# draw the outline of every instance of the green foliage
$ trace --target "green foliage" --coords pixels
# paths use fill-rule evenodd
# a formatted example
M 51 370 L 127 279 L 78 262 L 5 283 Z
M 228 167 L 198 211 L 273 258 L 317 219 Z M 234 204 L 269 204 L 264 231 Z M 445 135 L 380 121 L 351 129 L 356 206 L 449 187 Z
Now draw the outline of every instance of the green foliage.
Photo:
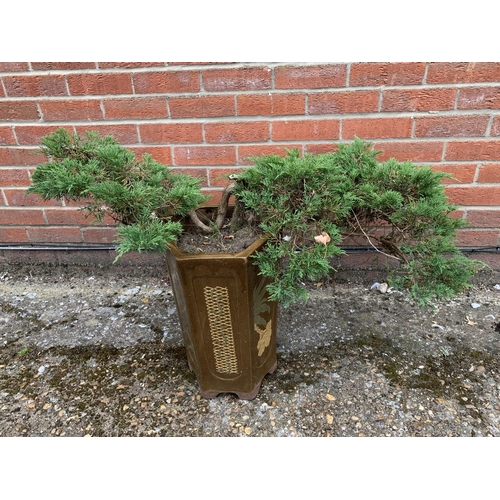
M 255 258 L 262 274 L 269 277 L 273 283 L 267 287 L 272 298 L 286 305 L 306 296 L 302 281 L 319 279 L 330 271 L 329 258 L 342 253 L 338 245 L 346 241 L 354 241 L 363 245 L 370 245 L 386 255 L 398 259 L 403 276 L 392 277 L 392 285 L 409 289 L 414 298 L 425 301 L 453 295 L 466 288 L 470 278 L 483 264 L 460 255 L 454 244 L 456 230 L 464 225 L 463 221 L 449 216 L 455 207 L 449 204 L 445 195 L 442 180 L 447 174 L 435 172 L 429 167 L 415 165 L 410 162 L 397 162 L 394 158 L 380 164 L 376 158 L 379 152 L 371 150 L 371 144 L 356 138 L 351 144 L 341 145 L 337 151 L 327 154 L 300 156 L 298 151 L 287 151 L 285 158 L 275 155 L 264 155 L 253 159 L 255 165 L 246 170 L 239 176 L 234 190 L 237 198 L 247 211 L 255 215 L 256 222 L 270 237 L 268 246 Z M 326 245 L 314 239 L 325 231 L 332 239 Z
M 119 226 L 118 235 L 120 242 L 116 249 L 118 253 L 118 259 L 125 253 L 132 251 L 140 251 L 147 248 L 153 248 L 159 251 L 165 251 L 169 243 L 173 243 L 183 230 L 182 223 L 170 221 L 165 222 L 155 218 L 155 219 L 136 224 Z
M 454 245 L 456 230 L 465 223 L 449 215 L 456 208 L 447 202 L 442 182 L 446 174 L 435 172 L 430 168 L 392 159 L 379 163 L 370 143 L 357 139 L 331 153 L 301 156 L 297 150 L 287 151 L 286 156 L 268 155 L 252 158 L 255 164 L 237 175 L 232 191 L 237 201 L 236 213 L 240 221 L 259 226 L 268 236 L 268 243 L 254 259 L 262 275 L 271 279 L 267 288 L 271 299 L 286 305 L 306 297 L 305 282 L 319 280 L 330 272 L 332 257 L 343 253 L 339 244 L 350 242 L 371 246 L 401 264 L 391 278 L 391 285 L 409 290 L 411 295 L 422 302 L 451 296 L 467 288 L 469 279 L 483 265 L 461 255 Z M 50 161 L 37 167 L 32 176 L 32 185 L 28 192 L 38 194 L 44 199 L 84 200 L 86 213 L 100 221 L 107 215 L 119 223 L 118 257 L 129 251 L 164 250 L 182 231 L 181 219 L 188 214 L 195 223 L 205 231 L 217 230 L 218 224 L 203 225 L 193 212 L 207 198 L 200 192 L 200 181 L 190 176 L 174 173 L 147 154 L 138 159 L 111 137 L 100 138 L 94 131 L 83 138 L 60 129 L 42 140 L 41 150 Z
M 301 159 L 297 151 L 290 151 L 284 158 L 274 155 L 252 158 L 256 165 L 244 171 L 239 177 L 234 189 L 235 196 L 245 209 L 255 215 L 261 228 L 270 237 L 266 246 L 255 258 L 261 273 L 273 281 L 268 287 L 271 300 L 276 300 L 285 305 L 306 297 L 304 281 L 309 280 L 316 280 L 328 273 L 332 269 L 329 263 L 332 256 L 343 253 L 334 243 L 340 243 L 341 238 L 337 228 L 329 219 L 329 214 L 342 208 L 339 200 L 331 195 L 331 187 L 340 181 L 336 172 L 328 167 L 322 157 L 309 155 Z M 330 244 L 319 244 L 314 239 L 324 232 L 332 239 Z
M 65 129 L 60 129 L 42 139 L 41 151 L 50 161 L 37 167 L 32 176 L 32 184 L 27 193 L 35 193 L 46 199 L 85 200 L 86 206 L 82 209 L 100 221 L 108 215 L 121 225 L 118 232 L 119 244 L 117 249 L 120 256 L 129 251 L 162 250 L 182 232 L 182 227 L 177 219 L 184 216 L 207 199 L 200 191 L 199 180 L 187 175 L 172 172 L 168 167 L 155 161 L 151 156 L 146 154 L 139 160 L 110 136 L 102 138 L 95 132 L 87 133 L 85 138 L 70 134 Z

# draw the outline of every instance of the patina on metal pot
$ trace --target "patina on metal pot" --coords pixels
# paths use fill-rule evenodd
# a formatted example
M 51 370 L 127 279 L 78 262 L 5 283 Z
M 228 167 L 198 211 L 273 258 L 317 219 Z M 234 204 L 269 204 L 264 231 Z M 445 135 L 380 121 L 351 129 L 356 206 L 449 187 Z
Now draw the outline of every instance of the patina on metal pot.
M 185 254 L 172 244 L 166 254 L 166 259 L 187 352 L 189 367 L 195 373 L 203 398 L 213 398 L 224 392 L 235 393 L 240 399 L 253 399 L 259 391 L 263 378 L 274 371 L 277 365 L 276 342 L 277 303 L 269 301 L 266 289 L 267 279 L 260 275 L 251 258 L 266 242 L 265 238 L 260 238 L 243 251 L 235 254 Z

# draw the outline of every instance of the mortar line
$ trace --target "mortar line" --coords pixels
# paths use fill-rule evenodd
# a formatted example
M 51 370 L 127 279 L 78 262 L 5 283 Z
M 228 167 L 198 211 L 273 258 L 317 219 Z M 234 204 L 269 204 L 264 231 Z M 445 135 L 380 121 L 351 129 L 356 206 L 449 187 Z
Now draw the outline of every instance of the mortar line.
M 165 96 L 166 105 L 167 113 L 167 117 L 170 121 L 172 119 L 171 117 L 171 113 L 169 103 L 169 97 L 167 96 Z
M 106 118 L 105 109 L 103 100 L 102 98 L 99 102 L 99 106 L 101 110 L 104 121 Z
M 448 142 L 448 140 L 444 140 L 443 143 L 443 149 L 441 158 L 441 162 L 444 162 L 446 157 L 447 148 Z
M 135 89 L 134 80 L 133 75 L 134 77 L 134 73 L 130 72 L 130 77 L 132 92 L 133 95 L 137 95 Z
M 36 102 L 38 112 L 39 116 L 38 120 L 36 120 L 37 123 L 41 123 L 44 122 L 44 117 L 40 103 L 41 102 Z
M 473 184 L 477 184 L 481 168 L 484 164 L 484 162 L 478 162 L 473 180 Z
M 67 74 L 63 75 L 63 76 L 68 97 L 71 97 L 71 92 L 69 86 L 68 80 L 66 75 Z
M 455 98 L 454 106 L 454 110 L 459 111 L 458 106 L 459 101 L 459 97 L 461 92 L 462 87 L 458 87 L 457 90 Z
M 3 90 L 3 93 L 5 97 L 7 97 L 7 93 L 3 80 L 3 79 L 0 75 L 0 85 Z M 0 103 L 1 101 L 4 98 L 0 98 Z
M 427 79 L 429 64 L 427 61 L 425 68 L 423 77 L 422 81 L 422 85 L 423 84 L 427 85 Z
M 90 121 L 83 118 L 65 121 L 61 120 L 45 120 L 40 106 L 37 101 L 37 108 L 40 114 L 41 118 L 23 121 L 10 121 L 9 125 L 18 127 L 27 126 L 61 126 L 82 125 L 82 124 L 99 126 L 104 125 L 121 125 L 143 123 L 165 123 L 180 124 L 188 122 L 194 123 L 205 122 L 246 122 L 271 120 L 276 121 L 284 120 L 288 121 L 313 120 L 366 119 L 366 120 L 383 118 L 390 119 L 425 117 L 433 116 L 426 112 L 407 112 L 393 113 L 389 112 L 345 113 L 336 113 L 308 115 L 301 114 L 268 116 L 254 115 L 242 115 L 191 117 L 183 117 L 171 118 L 168 98 L 166 99 L 168 116 L 148 119 L 135 118 L 115 119 L 98 119 Z M 439 117 L 456 117 L 491 116 L 491 110 L 467 110 L 456 113 L 452 110 L 439 112 Z M 100 104 L 104 103 L 103 99 L 99 99 Z
M 15 130 L 15 126 L 11 126 L 12 131 L 16 144 L 20 146 L 17 136 L 17 134 Z
M 202 70 L 199 70 L 198 73 L 199 84 L 200 88 L 200 92 L 203 93 L 205 92 L 204 86 L 204 82 L 203 77 Z
M 5 101 L 45 101 L 83 100 L 106 99 L 146 98 L 159 97 L 192 98 L 201 95 L 205 97 L 225 96 L 233 94 L 306 94 L 333 94 L 337 93 L 370 91 L 409 90 L 452 89 L 454 88 L 460 90 L 465 86 L 462 84 L 432 84 L 430 85 L 404 85 L 353 87 L 298 88 L 288 89 L 263 89 L 231 90 L 218 92 L 214 91 L 208 92 L 203 89 L 195 92 L 162 92 L 140 93 L 110 94 L 96 94 L 74 95 L 70 94 L 66 96 L 8 96 L 6 92 L 4 97 L 0 97 L 0 102 Z M 484 82 L 467 84 L 467 88 L 478 87 L 483 87 L 500 88 L 500 82 Z M 442 111 L 468 111 L 454 108 Z M 458 97 L 455 97 L 456 105 Z M 4 74 L 2 76 L 13 76 Z
M 485 133 L 485 137 L 491 137 L 491 130 L 495 114 L 494 116 L 493 112 L 490 116 L 490 117 Z

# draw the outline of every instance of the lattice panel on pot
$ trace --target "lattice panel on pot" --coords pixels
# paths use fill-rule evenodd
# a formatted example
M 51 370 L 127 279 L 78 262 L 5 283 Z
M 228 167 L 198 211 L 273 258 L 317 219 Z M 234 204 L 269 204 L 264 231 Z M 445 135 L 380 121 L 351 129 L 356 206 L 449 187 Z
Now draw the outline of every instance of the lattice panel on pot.
M 235 350 L 234 339 L 231 319 L 228 289 L 220 286 L 212 287 L 205 286 L 204 293 L 208 315 L 209 325 L 216 367 L 217 372 L 229 374 L 238 373 L 238 365 Z

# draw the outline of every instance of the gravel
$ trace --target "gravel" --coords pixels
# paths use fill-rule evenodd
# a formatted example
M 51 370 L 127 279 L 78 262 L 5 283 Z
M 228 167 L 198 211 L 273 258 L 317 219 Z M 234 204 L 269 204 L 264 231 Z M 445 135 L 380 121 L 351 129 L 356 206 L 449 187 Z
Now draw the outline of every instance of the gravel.
M 500 272 L 480 272 L 473 289 L 453 299 L 423 309 L 405 295 L 377 285 L 376 276 L 361 272 L 342 272 L 332 281 L 309 285 L 310 299 L 305 303 L 279 310 L 278 369 L 264 379 L 258 397 L 246 402 L 229 393 L 210 400 L 201 398 L 195 378 L 188 368 L 174 302 L 167 275 L 157 269 L 89 266 L 4 265 L 0 269 L 0 436 L 233 436 L 237 437 L 286 436 L 500 436 Z

